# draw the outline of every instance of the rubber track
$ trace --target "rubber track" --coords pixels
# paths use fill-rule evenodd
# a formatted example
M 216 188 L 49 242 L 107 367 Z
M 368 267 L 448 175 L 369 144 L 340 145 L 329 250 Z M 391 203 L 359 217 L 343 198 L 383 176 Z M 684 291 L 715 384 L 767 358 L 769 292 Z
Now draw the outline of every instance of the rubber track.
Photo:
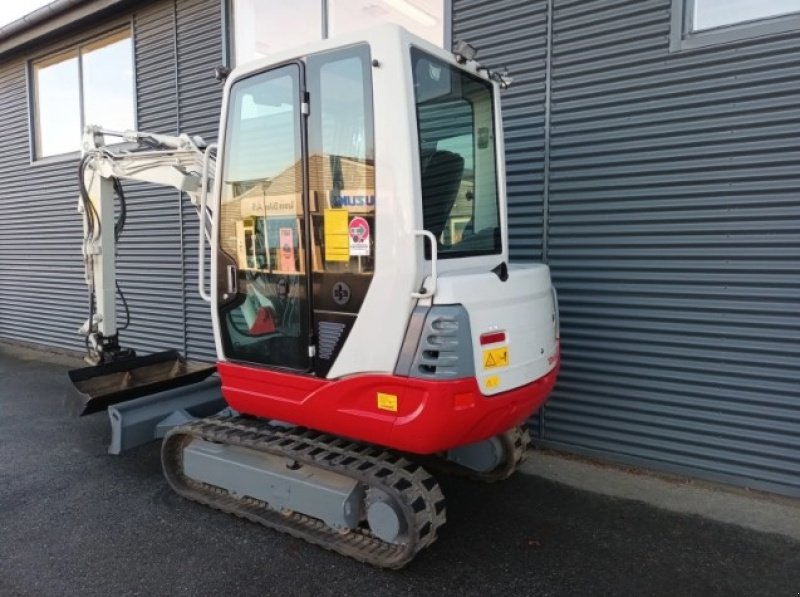
M 510 457 L 493 470 L 485 473 L 472 470 L 440 456 L 418 459 L 414 459 L 428 469 L 435 472 L 457 477 L 488 483 L 492 483 L 504 480 L 510 477 L 527 458 L 528 454 L 528 448 L 531 442 L 530 434 L 526 427 L 517 426 L 498 436 L 506 453 Z
M 289 428 L 274 426 L 265 421 L 235 417 L 215 416 L 195 421 L 175 428 L 168 433 L 162 446 L 162 460 L 165 476 L 175 491 L 184 497 L 285 533 L 374 566 L 397 569 L 409 563 L 417 553 L 434 542 L 446 516 L 445 500 L 437 481 L 419 465 L 379 447 L 363 444 L 302 428 Z M 194 438 L 224 444 L 244 447 L 252 450 L 273 454 L 355 478 L 367 488 L 378 488 L 390 496 L 401 510 L 407 530 L 403 542 L 387 543 L 371 535 L 366 527 L 343 532 L 330 527 L 318 519 L 294 512 L 280 512 L 269 507 L 266 502 L 248 497 L 234 496 L 224 489 L 188 478 L 182 471 L 183 448 Z

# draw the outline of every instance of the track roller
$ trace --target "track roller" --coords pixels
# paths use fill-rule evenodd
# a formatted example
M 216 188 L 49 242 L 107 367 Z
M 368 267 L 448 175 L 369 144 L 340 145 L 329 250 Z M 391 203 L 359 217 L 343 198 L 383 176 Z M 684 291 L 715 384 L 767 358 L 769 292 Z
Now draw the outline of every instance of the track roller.
M 166 478 L 176 492 L 187 498 L 283 532 L 363 562 L 386 568 L 400 568 L 436 539 L 438 530 L 445 523 L 445 500 L 436 480 L 420 465 L 378 447 L 362 444 L 302 428 L 278 427 L 265 421 L 235 417 L 216 416 L 195 421 L 173 429 L 165 438 L 162 448 L 162 462 Z
M 457 448 L 436 456 L 414 459 L 433 472 L 490 483 L 504 480 L 510 477 L 527 458 L 531 438 L 528 429 L 519 425 L 502 434 L 474 444 Z

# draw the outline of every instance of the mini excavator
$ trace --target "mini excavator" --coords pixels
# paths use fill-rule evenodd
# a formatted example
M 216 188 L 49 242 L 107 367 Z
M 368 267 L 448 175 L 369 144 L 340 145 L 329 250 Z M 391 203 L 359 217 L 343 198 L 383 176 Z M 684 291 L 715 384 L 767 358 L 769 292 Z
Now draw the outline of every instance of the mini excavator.
M 400 568 L 434 540 L 445 521 L 445 500 L 432 471 L 492 482 L 508 477 L 523 459 L 530 439 L 523 423 L 544 403 L 554 386 L 560 362 L 557 300 L 546 264 L 509 263 L 506 189 L 500 95 L 511 79 L 478 64 L 473 47 L 460 42 L 451 54 L 395 26 L 388 25 L 311 44 L 235 68 L 226 78 L 217 146 L 198 138 L 86 127 L 83 137 L 79 208 L 84 224 L 83 256 L 90 297 L 89 316 L 82 329 L 91 366 L 72 371 L 71 409 L 79 415 L 107 409 L 113 426 L 125 412 L 123 447 L 162 437 L 162 464 L 167 481 L 178 494 L 379 567 Z M 140 356 L 120 345 L 117 300 L 128 310 L 116 279 L 115 256 L 127 215 L 122 180 L 145 181 L 180 189 L 196 208 L 199 219 L 198 291 L 210 306 L 217 357 L 216 366 L 187 360 L 176 351 Z

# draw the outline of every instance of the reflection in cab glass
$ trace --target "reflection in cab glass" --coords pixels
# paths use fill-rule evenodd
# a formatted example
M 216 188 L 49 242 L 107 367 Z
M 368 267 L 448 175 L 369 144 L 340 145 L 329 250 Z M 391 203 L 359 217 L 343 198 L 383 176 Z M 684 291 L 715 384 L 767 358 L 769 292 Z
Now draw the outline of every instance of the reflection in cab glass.
M 218 299 L 224 353 L 229 359 L 306 371 L 312 369 L 311 353 L 315 352 L 314 373 L 324 375 L 357 315 L 373 277 L 375 258 L 375 214 L 376 206 L 370 60 L 368 45 L 363 44 L 308 57 L 305 70 L 310 109 L 305 133 L 300 108 L 301 74 L 299 64 L 290 64 L 234 82 L 229 99 L 218 228 L 222 253 L 218 262 Z M 308 179 L 307 207 L 304 195 L 304 176 Z M 310 350 L 313 325 L 317 346 Z M 305 155 L 302 141 L 304 133 L 308 138 Z
M 348 284 L 359 284 L 356 277 L 341 276 L 345 274 L 365 274 L 367 282 L 374 269 L 375 213 L 376 202 L 371 97 L 368 85 L 370 64 L 368 47 L 363 45 L 310 57 L 308 67 L 309 90 L 315 106 L 309 119 L 309 172 L 313 237 L 312 271 L 343 274 L 336 279 L 347 279 Z M 317 275 L 318 283 L 324 284 L 324 277 Z
M 307 82 L 311 105 L 308 121 L 308 146 L 311 278 L 313 287 L 313 317 L 317 351 L 314 367 L 317 375 L 326 376 L 354 324 L 369 289 L 374 270 L 376 247 L 375 212 L 380 198 L 376 197 L 370 52 L 366 43 L 309 56 L 307 62 Z
M 226 302 L 220 300 L 220 316 L 224 348 L 227 358 L 296 369 L 307 369 L 309 365 L 308 344 L 308 294 L 305 266 L 302 153 L 299 107 L 300 87 L 298 65 L 288 65 L 236 82 L 231 93 L 226 135 L 227 153 L 222 169 L 222 193 L 219 225 L 220 245 L 227 258 L 235 263 L 236 284 Z M 221 267 L 220 278 L 229 275 L 233 269 Z

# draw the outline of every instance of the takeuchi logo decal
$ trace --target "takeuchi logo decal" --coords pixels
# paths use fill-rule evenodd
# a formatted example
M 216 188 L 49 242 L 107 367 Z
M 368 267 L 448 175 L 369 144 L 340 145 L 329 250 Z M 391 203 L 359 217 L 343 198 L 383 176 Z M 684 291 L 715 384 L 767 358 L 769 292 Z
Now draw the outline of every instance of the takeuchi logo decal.
M 375 195 L 341 195 L 339 196 L 335 196 L 331 198 L 331 205 L 336 208 L 345 207 L 371 207 L 375 205 Z

